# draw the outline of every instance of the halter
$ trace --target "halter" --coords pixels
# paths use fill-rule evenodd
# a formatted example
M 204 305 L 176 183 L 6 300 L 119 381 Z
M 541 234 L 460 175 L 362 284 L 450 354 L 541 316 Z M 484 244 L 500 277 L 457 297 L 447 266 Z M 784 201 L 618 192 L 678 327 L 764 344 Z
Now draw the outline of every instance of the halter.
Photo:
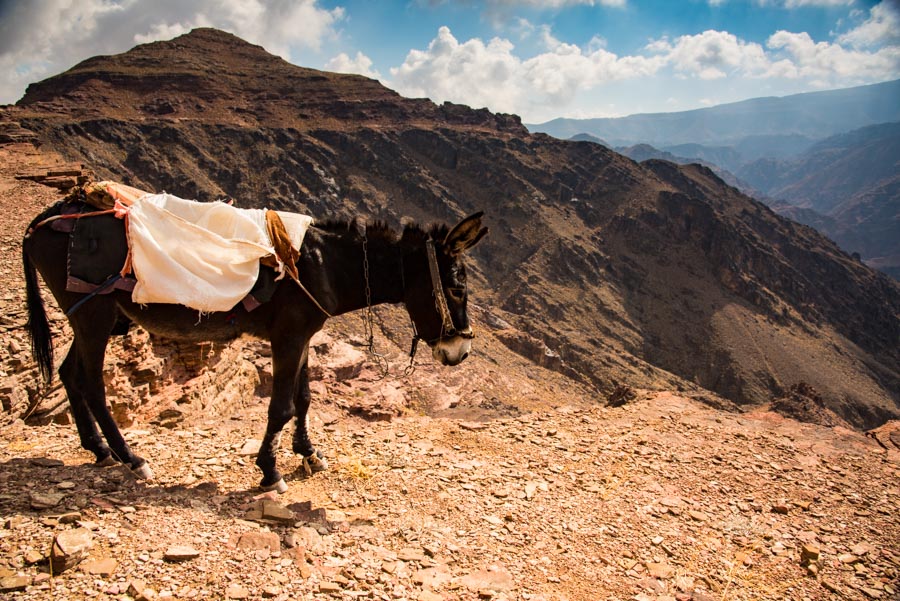
M 442 320 L 442 325 L 441 334 L 438 339 L 447 337 L 451 337 L 458 334 L 452 320 L 440 276 L 434 241 L 431 239 L 426 240 L 426 249 L 435 302 L 435 306 Z
M 404 371 L 404 375 L 409 376 L 415 369 L 414 361 L 420 339 L 431 345 L 443 339 L 458 336 L 467 339 L 474 339 L 474 334 L 471 329 L 460 331 L 454 326 L 441 279 L 434 240 L 429 238 L 426 242 L 426 250 L 433 295 L 435 302 L 435 307 L 441 319 L 441 332 L 439 336 L 431 340 L 425 339 L 419 335 L 415 324 L 410 315 L 410 321 L 413 332 L 408 364 Z M 367 350 L 381 368 L 383 378 L 388 374 L 389 367 L 386 357 L 375 350 L 374 337 L 374 319 L 371 300 L 367 236 L 364 228 L 363 233 L 363 255 L 364 279 L 366 299 L 366 313 L 364 319 L 364 327 L 367 339 Z M 404 293 L 406 288 L 403 256 L 401 251 L 400 258 L 400 271 L 402 286 Z

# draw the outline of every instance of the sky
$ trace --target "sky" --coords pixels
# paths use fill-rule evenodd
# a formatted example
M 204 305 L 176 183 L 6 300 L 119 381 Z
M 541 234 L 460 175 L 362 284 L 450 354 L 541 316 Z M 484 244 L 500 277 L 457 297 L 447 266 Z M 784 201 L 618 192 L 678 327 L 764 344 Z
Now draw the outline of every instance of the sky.
M 122 53 L 137 44 L 174 37 L 204 25 L 229 31 L 299 66 L 368 75 L 407 97 L 423 97 L 520 115 L 526 123 L 540 123 L 558 117 L 614 117 L 638 113 L 682 111 L 763 96 L 779 96 L 881 82 L 900 78 L 900 0 L 234 0 L 0 0 L 0 104 L 17 102 L 29 84 L 61 72 L 94 55 Z

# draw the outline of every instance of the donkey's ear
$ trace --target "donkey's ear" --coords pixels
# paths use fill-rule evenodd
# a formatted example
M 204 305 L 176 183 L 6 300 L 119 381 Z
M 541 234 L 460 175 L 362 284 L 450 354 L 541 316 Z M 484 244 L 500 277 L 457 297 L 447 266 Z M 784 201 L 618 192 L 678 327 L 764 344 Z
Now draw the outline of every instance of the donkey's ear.
M 444 245 L 450 255 L 456 256 L 477 244 L 488 232 L 487 228 L 481 226 L 483 210 L 464 219 L 450 231 L 444 241 Z

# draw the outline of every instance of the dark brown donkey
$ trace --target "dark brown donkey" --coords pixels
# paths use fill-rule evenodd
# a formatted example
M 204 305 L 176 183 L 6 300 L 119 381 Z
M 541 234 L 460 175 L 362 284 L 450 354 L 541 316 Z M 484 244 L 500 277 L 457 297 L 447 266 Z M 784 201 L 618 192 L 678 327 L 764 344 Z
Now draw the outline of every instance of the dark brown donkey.
M 482 213 L 473 214 L 452 228 L 437 225 L 428 230 L 409 225 L 399 235 L 382 224 L 369 225 L 361 233 L 354 223 L 333 223 L 309 228 L 297 266 L 302 287 L 287 277 L 279 282 L 270 300 L 248 313 L 240 304 L 231 311 L 202 314 L 185 306 L 162 304 L 139 305 L 132 302 L 130 292 L 118 290 L 92 296 L 72 311 L 88 294 L 66 291 L 69 235 L 39 223 L 62 212 L 61 202 L 35 218 L 22 245 L 33 356 L 48 382 L 53 368 L 52 338 L 35 274 L 39 271 L 61 309 L 67 314 L 75 338 L 59 369 L 83 447 L 95 454 L 98 464 L 125 463 L 140 479 L 153 477 L 146 460 L 131 451 L 107 408 L 102 371 L 106 346 L 117 325 L 127 319 L 162 337 L 188 341 L 227 341 L 246 334 L 271 341 L 274 380 L 266 430 L 256 463 L 263 472 L 261 488 L 283 492 L 288 488 L 276 466 L 275 453 L 282 429 L 292 417 L 297 418 L 292 451 L 303 456 L 306 467 L 312 471 L 325 470 L 328 465 L 309 439 L 306 420 L 310 397 L 307 363 L 309 341 L 329 317 L 383 303 L 404 303 L 413 323 L 416 337 L 431 346 L 433 358 L 443 365 L 457 365 L 468 356 L 473 336 L 467 313 L 467 289 L 463 253 L 483 238 Z M 115 219 L 107 216 L 84 219 Z

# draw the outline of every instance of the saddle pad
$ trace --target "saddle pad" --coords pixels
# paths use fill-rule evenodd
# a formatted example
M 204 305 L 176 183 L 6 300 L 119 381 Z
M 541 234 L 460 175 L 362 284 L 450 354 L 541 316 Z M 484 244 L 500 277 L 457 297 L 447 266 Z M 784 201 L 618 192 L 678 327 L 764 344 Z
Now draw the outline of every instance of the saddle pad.
M 266 232 L 265 210 L 237 209 L 222 202 L 202 203 L 183 199 L 164 193 L 145 196 L 128 207 L 128 236 L 132 254 L 132 265 L 137 281 L 132 297 L 136 303 L 168 303 L 181 304 L 204 312 L 227 311 L 241 301 L 253 287 L 259 273 L 259 259 L 275 252 Z M 297 215 L 285 224 L 293 243 L 298 236 L 301 242 L 311 218 Z
M 102 284 L 109 278 L 119 273 L 125 263 L 128 247 L 124 226 L 121 220 L 111 214 L 83 219 L 74 219 L 58 222 L 70 224 L 73 228 L 70 234 L 68 258 L 68 276 L 90 284 Z M 94 211 L 92 207 L 81 206 L 81 212 Z

